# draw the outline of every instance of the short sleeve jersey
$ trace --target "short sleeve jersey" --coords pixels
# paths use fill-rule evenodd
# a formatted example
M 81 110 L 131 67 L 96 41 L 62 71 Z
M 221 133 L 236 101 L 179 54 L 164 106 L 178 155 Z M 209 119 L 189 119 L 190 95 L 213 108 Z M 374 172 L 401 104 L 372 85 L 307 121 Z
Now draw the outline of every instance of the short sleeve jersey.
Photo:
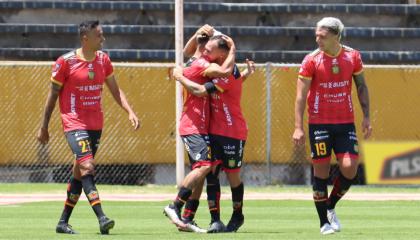
M 337 56 L 331 56 L 320 50 L 316 50 L 305 57 L 301 65 L 298 78 L 311 81 L 310 89 L 307 96 L 308 110 L 308 122 L 311 124 L 329 124 L 354 123 L 354 112 L 351 94 L 353 76 L 361 74 L 363 70 L 363 65 L 360 53 L 358 51 L 343 45 Z
M 209 100 L 207 96 L 202 97 L 198 97 L 188 92 L 184 88 L 184 102 L 183 109 L 180 121 L 179 132 L 182 136 L 194 134 L 208 134 L 209 122 Z M 209 79 L 203 75 L 204 71 L 207 69 L 210 64 L 208 61 L 203 58 L 199 58 L 192 61 L 188 67 L 184 68 L 183 75 L 187 78 L 201 85 L 209 81 Z
M 242 92 L 242 86 L 243 80 L 237 67 L 235 64 L 233 74 L 226 78 L 218 78 L 211 80 L 218 90 L 210 95 L 210 128 L 209 133 L 241 140 L 246 140 L 248 130 L 246 122 L 243 116 L 240 103 Z
M 59 101 L 62 123 L 65 132 L 76 130 L 101 130 L 103 127 L 103 114 L 101 105 L 103 85 L 106 79 L 113 75 L 113 67 L 108 55 L 101 51 L 97 51 L 94 60 L 89 62 L 77 56 L 76 51 L 72 51 L 58 58 L 53 66 L 51 80 L 54 83 L 61 86 L 59 97 Z

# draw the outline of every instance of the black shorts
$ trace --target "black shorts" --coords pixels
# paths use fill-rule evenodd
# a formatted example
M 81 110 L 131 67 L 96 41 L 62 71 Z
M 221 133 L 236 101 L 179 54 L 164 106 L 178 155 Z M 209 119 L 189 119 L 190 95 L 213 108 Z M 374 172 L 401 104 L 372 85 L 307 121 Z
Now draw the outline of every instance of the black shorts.
M 331 154 L 333 150 L 338 160 L 339 159 L 346 158 L 350 158 L 354 160 L 358 160 L 358 142 L 354 123 L 347 124 L 309 124 L 309 137 L 311 149 L 311 157 L 314 163 L 330 162 L 331 158 Z
M 69 145 L 74 155 L 77 162 L 82 162 L 86 160 L 94 158 L 95 155 L 99 146 L 100 139 L 102 131 L 100 130 L 76 130 L 70 131 L 65 133 L 66 138 Z
M 210 144 L 212 152 L 212 158 L 216 165 L 218 163 L 222 164 L 222 170 L 226 172 L 235 172 L 240 171 L 240 169 L 243 164 L 243 155 L 245 143 L 245 140 L 241 140 L 223 136 L 217 135 L 210 135 Z
M 209 166 L 210 164 L 211 166 L 211 154 L 209 142 L 209 136 L 207 135 L 197 134 L 193 134 L 191 135 L 187 135 L 181 136 L 182 140 L 183 140 L 185 148 L 188 153 L 189 161 L 190 159 L 191 169 L 192 169 L 205 165 Z

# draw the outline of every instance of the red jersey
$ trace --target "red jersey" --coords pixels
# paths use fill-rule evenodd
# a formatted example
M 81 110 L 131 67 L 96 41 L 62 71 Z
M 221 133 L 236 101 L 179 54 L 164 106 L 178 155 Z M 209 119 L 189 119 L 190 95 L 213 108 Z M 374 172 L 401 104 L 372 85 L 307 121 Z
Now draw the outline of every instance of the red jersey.
M 198 97 L 184 90 L 184 103 L 183 110 L 180 121 L 179 132 L 182 136 L 186 135 L 197 134 L 208 134 L 209 122 L 209 101 L 207 96 L 202 97 Z M 184 68 L 183 75 L 187 78 L 201 85 L 208 82 L 208 78 L 204 77 L 203 73 L 208 67 L 210 63 L 203 58 L 199 58 L 194 60 L 189 67 Z
M 352 77 L 363 72 L 363 65 L 360 54 L 358 51 L 343 45 L 337 56 L 331 56 L 320 50 L 319 49 L 307 55 L 303 61 L 299 73 L 299 78 L 309 80 L 311 80 L 311 86 L 307 96 L 309 124 L 329 124 L 354 123 L 354 114 L 351 94 L 352 84 Z
M 102 92 L 104 81 L 113 74 L 113 67 L 108 55 L 98 50 L 94 60 L 90 62 L 84 60 L 77 56 L 76 51 L 72 51 L 58 58 L 53 67 L 51 81 L 61 86 L 59 97 L 59 101 L 62 123 L 65 132 L 76 130 L 101 130 L 103 127 L 103 114 L 101 106 Z
M 242 85 L 243 81 L 240 74 L 239 70 L 235 64 L 235 66 L 233 74 L 227 78 L 219 78 L 212 80 L 218 90 L 211 94 L 210 103 L 210 124 L 209 133 L 241 140 L 246 140 L 248 131 L 246 122 L 243 116 L 240 103 L 242 91 Z

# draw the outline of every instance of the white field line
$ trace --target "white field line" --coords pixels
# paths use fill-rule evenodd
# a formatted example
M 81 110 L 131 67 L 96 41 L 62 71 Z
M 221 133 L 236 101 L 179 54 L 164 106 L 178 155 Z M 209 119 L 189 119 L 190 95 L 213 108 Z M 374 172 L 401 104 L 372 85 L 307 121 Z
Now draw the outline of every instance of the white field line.
M 61 194 L 53 193 L 55 194 L 0 194 L 0 205 L 7 205 L 25 203 L 33 202 L 56 201 L 65 201 L 65 193 Z M 344 198 L 348 200 L 361 201 L 383 201 L 400 200 L 411 201 L 420 200 L 420 194 L 416 193 L 349 193 Z M 142 194 L 115 194 L 105 193 L 100 195 L 103 201 L 170 201 L 175 198 L 176 194 L 175 192 L 171 194 L 165 193 L 154 194 L 150 193 Z M 245 200 L 312 200 L 312 196 L 311 193 L 261 193 L 251 192 L 249 193 L 245 193 Z M 229 200 L 232 196 L 229 194 L 222 194 L 222 200 Z M 203 193 L 202 200 L 206 200 L 206 195 Z M 86 197 L 82 194 L 81 199 L 86 199 Z

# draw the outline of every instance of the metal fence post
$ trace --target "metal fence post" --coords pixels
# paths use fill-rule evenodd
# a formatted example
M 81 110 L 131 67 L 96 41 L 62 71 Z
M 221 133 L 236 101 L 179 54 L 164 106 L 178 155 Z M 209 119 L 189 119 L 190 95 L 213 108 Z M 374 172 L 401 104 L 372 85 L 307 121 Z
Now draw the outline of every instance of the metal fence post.
M 272 184 L 271 173 L 271 77 L 272 79 L 271 66 L 272 66 L 271 62 L 267 62 L 266 65 L 265 69 L 266 75 L 266 153 L 267 175 L 267 184 Z

